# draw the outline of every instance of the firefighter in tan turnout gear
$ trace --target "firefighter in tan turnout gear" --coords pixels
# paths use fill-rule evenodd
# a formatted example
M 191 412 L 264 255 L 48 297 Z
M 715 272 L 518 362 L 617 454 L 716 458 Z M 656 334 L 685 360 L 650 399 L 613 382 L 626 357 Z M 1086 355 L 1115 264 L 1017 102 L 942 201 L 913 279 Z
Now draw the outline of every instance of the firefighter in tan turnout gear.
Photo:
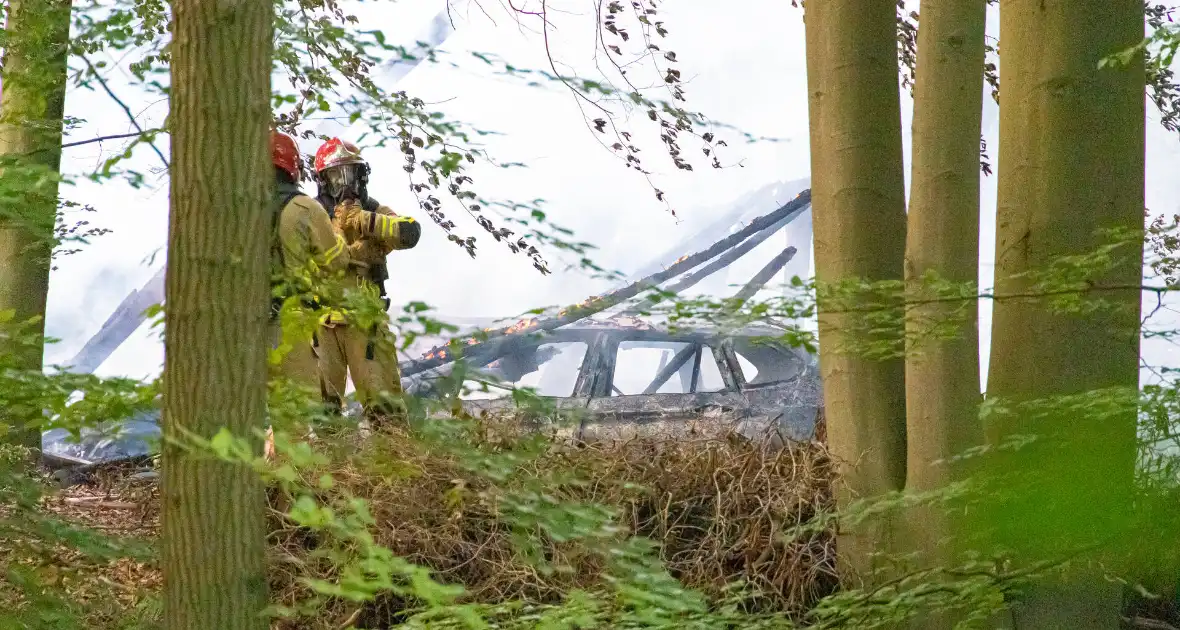
M 420 225 L 413 218 L 396 215 L 392 210 L 368 196 L 367 186 L 370 170 L 356 145 L 333 137 L 320 147 L 314 158 L 314 168 L 319 188 L 318 200 L 328 212 L 337 231 L 344 238 L 352 253 L 349 269 L 355 287 L 371 292 L 380 299 L 386 312 L 390 304 L 383 282 L 389 277 L 385 260 L 390 251 L 415 248 L 420 236 Z M 395 415 L 396 409 L 381 404 L 379 397 L 383 392 L 395 395 L 402 393 L 396 350 L 387 315 L 383 311 L 378 322 L 372 325 L 360 325 L 336 312 L 332 313 L 325 324 L 319 346 L 319 358 L 325 398 L 329 404 L 339 409 L 342 404 L 348 376 L 351 375 L 358 399 L 364 407 L 367 415 Z
M 328 214 L 318 201 L 300 191 L 300 155 L 295 141 L 292 137 L 277 131 L 272 131 L 271 142 L 272 161 L 275 167 L 276 184 L 272 206 L 271 262 L 272 282 L 272 298 L 270 320 L 272 342 L 276 347 L 283 341 L 279 315 L 283 302 L 292 297 L 299 297 L 305 306 L 316 312 L 320 308 L 308 283 L 312 270 L 321 277 L 344 272 L 349 264 L 351 253 L 344 238 L 335 232 Z M 313 391 L 321 388 L 321 380 L 315 348 L 316 337 L 292 339 L 288 336 L 289 349 L 285 354 L 279 367 L 280 375 Z

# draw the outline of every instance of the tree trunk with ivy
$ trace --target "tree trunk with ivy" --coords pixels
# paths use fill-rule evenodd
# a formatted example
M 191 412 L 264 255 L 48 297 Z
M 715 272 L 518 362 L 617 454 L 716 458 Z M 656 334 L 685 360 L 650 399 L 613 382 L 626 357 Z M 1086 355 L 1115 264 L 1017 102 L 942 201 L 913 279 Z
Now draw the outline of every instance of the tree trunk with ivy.
M 187 432 L 208 440 L 224 427 L 258 453 L 266 409 L 270 223 L 268 200 L 274 177 L 269 157 L 270 83 L 274 11 L 271 2 L 172 2 L 171 205 L 166 282 L 164 396 L 164 431 L 169 440 L 185 441 Z M 266 605 L 264 493 L 260 478 L 247 466 L 220 461 L 201 449 L 190 451 L 171 443 L 165 445 L 163 466 L 162 561 L 165 579 L 164 617 L 168 630 L 264 630 L 269 622 L 260 614 Z
M 891 1 L 830 0 L 808 3 L 805 14 L 816 279 L 824 285 L 857 279 L 901 282 L 905 240 L 905 204 L 895 26 L 895 3 Z M 870 292 L 836 298 L 821 290 L 819 309 L 819 338 L 828 442 L 841 463 L 844 490 L 838 500 L 845 507 L 853 497 L 871 497 L 902 488 L 905 472 L 904 364 L 897 351 L 904 324 L 894 308 L 884 313 L 888 322 L 872 324 L 877 330 L 868 335 L 859 334 L 865 322 L 847 310 L 877 299 Z M 865 575 L 870 553 L 891 548 L 892 527 L 887 518 L 845 532 L 837 544 L 850 569 Z M 866 355 L 866 350 L 889 352 L 889 359 Z
M 1135 46 L 1143 37 L 1144 6 L 1141 0 L 1079 0 L 1041 3 L 1003 0 L 1000 9 L 1004 89 L 1001 97 L 996 286 L 988 390 L 989 406 L 1118 388 L 1137 389 L 1144 194 L 1145 72 L 1142 55 L 1126 66 L 1098 69 L 1101 58 Z M 1004 493 L 993 495 L 999 504 L 982 508 L 1004 543 L 1017 551 L 1021 560 L 1061 557 L 1092 544 L 1104 548 L 1130 510 L 1136 443 L 1136 418 L 1133 403 L 1122 407 L 1095 402 L 1034 412 L 1025 407 L 987 422 L 989 441 L 1036 434 L 1038 441 L 1000 456 L 994 464 L 1005 476 Z M 1093 553 L 1073 562 L 1069 571 L 1038 583 L 1013 611 L 1017 628 L 1119 628 L 1121 586 L 1105 580 Z M 1096 230 L 1118 227 L 1132 234 L 1108 258 L 1076 259 L 1114 241 Z M 1062 260 L 1073 268 L 1067 276 L 1045 278 L 1042 274 L 1052 264 L 1063 270 Z
M 43 335 L 51 256 L 55 242 L 64 104 L 66 90 L 71 1 L 67 0 L 10 0 L 8 9 L 6 49 L 0 74 L 0 262 L 0 312 L 12 311 L 14 322 L 36 321 L 27 334 Z M 37 428 L 23 428 L 29 421 L 39 418 L 39 410 L 30 410 L 34 417 L 9 408 L 2 413 L 11 432 L 6 441 L 39 449 L 42 439 Z M 43 344 L 35 343 L 4 349 L 18 354 L 15 365 L 28 370 L 41 370 L 43 359 Z

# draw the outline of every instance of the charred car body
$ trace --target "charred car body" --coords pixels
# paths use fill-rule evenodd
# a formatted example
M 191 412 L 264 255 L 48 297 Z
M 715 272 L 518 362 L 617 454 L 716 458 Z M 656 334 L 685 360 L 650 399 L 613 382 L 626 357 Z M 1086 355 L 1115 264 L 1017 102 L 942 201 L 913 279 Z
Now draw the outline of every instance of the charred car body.
M 478 382 L 482 377 L 516 387 L 532 386 L 562 414 L 580 419 L 556 425 L 555 432 L 579 440 L 678 437 L 732 433 L 775 443 L 822 438 L 822 396 L 816 356 L 774 342 L 783 332 L 776 328 L 748 328 L 724 335 L 715 330 L 690 330 L 673 334 L 658 330 L 629 315 L 644 314 L 657 300 L 639 296 L 676 278 L 663 292 L 677 295 L 728 266 L 810 209 L 810 190 L 803 190 L 777 209 L 742 224 L 704 250 L 690 254 L 619 289 L 544 318 L 523 321 L 500 331 L 487 330 L 483 341 L 473 337 L 461 343 L 463 361 Z M 453 383 L 454 358 L 447 349 L 437 348 L 403 368 L 403 386 L 409 394 L 430 395 L 440 383 Z M 461 404 L 472 416 L 519 413 L 506 389 L 498 397 L 485 395 L 486 386 L 475 381 Z M 798 254 L 791 245 L 774 257 L 733 296 L 739 303 L 751 298 Z M 638 304 L 604 320 L 592 319 L 639 297 Z
M 465 412 L 477 417 L 518 414 L 511 388 L 527 387 L 551 404 L 555 415 L 573 419 L 552 424 L 554 434 L 579 441 L 622 440 L 637 438 L 677 439 L 733 433 L 772 444 L 816 439 L 822 407 L 822 392 L 815 355 L 777 342 L 781 330 L 750 328 L 726 334 L 704 329 L 680 331 L 673 334 L 644 325 L 579 323 L 554 330 L 517 336 L 488 348 L 473 346 L 464 351 L 465 381 L 461 398 Z M 444 384 L 456 387 L 452 375 L 458 360 L 412 374 L 405 381 L 406 392 L 421 396 L 437 396 Z
M 524 322 L 464 340 L 464 362 L 487 378 L 518 387 L 532 387 L 557 408 L 580 418 L 576 425 L 557 428 L 568 437 L 586 440 L 652 436 L 676 437 L 733 432 L 770 441 L 823 439 L 822 389 L 814 355 L 774 342 L 782 330 L 749 328 L 734 332 L 695 330 L 668 334 L 633 318 L 615 316 L 597 321 L 592 318 L 638 297 L 643 300 L 622 314 L 644 313 L 655 301 L 640 294 L 660 286 L 667 293 L 681 293 L 727 267 L 810 210 L 810 189 L 784 199 L 791 192 L 776 185 L 767 189 L 778 209 L 758 216 L 739 208 L 722 222 L 737 221 L 720 240 L 699 251 L 642 270 L 634 282 L 543 319 Z M 80 442 L 60 428 L 43 434 L 43 454 L 60 465 L 87 464 L 147 455 L 160 434 L 158 411 L 148 411 L 129 419 L 115 420 L 100 428 L 83 430 Z M 109 338 L 123 338 L 142 321 L 131 316 L 143 309 L 133 294 L 73 361 L 85 371 L 93 370 L 109 352 Z M 440 378 L 453 370 L 455 362 L 445 349 L 436 347 L 420 359 L 401 363 L 403 386 L 408 393 L 429 397 Z M 474 391 L 462 403 L 471 414 L 519 413 L 505 389 L 498 393 Z M 794 246 L 782 250 L 733 296 L 741 302 L 751 297 L 798 254 Z M 691 247 L 703 244 L 705 235 L 696 236 Z M 800 240 L 810 243 L 810 231 Z

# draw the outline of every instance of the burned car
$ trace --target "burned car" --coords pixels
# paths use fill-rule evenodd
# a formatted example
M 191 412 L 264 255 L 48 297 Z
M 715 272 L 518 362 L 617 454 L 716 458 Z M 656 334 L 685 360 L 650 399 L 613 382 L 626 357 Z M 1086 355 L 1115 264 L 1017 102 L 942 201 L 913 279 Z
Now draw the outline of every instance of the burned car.
M 811 244 L 810 220 L 811 194 L 804 181 L 773 184 L 744 197 L 714 223 L 637 271 L 628 284 L 546 316 L 497 330 L 474 324 L 483 334 L 463 340 L 465 363 L 476 370 L 475 378 L 495 379 L 516 387 L 532 387 L 553 406 L 579 418 L 575 426 L 563 425 L 557 429 L 577 439 L 641 436 L 678 436 L 735 431 L 753 438 L 769 436 L 773 441 L 824 439 L 820 381 L 814 355 L 770 341 L 782 332 L 773 328 L 727 332 L 700 330 L 668 334 L 641 323 L 624 321 L 630 315 L 646 313 L 658 300 L 642 295 L 655 287 L 672 294 L 682 294 L 763 245 L 794 222 L 804 230 L 791 239 L 807 250 Z M 62 430 L 44 433 L 44 453 L 68 465 L 148 454 L 159 435 L 158 413 L 147 413 L 135 418 L 107 423 L 110 431 L 85 431 L 81 445 Z M 70 363 L 75 371 L 92 372 L 142 323 L 144 308 L 162 299 L 162 271 L 140 292 L 133 292 Z M 402 362 L 403 385 L 412 394 L 429 395 L 456 364 L 445 349 L 435 347 L 418 359 Z M 787 267 L 800 251 L 789 245 L 761 267 L 731 298 L 744 303 L 779 274 L 807 277 L 807 253 L 800 257 L 801 268 Z M 471 414 L 503 414 L 523 419 L 529 411 L 515 408 L 509 390 L 474 388 L 461 401 Z M 417 336 L 415 354 L 444 339 L 434 334 Z M 638 303 L 604 321 L 593 318 L 637 299 Z M 772 202 L 777 208 L 759 215 Z M 688 252 L 670 262 L 673 253 Z
M 149 456 L 156 451 L 161 435 L 159 423 L 159 411 L 141 411 L 130 418 L 106 423 L 94 428 L 84 428 L 77 437 L 62 427 L 44 431 L 42 439 L 42 456 L 47 465 L 53 468 L 92 464 L 100 462 L 135 459 Z
M 513 334 L 494 343 L 469 346 L 462 357 L 469 370 L 461 398 L 466 411 L 476 417 L 494 415 L 519 416 L 510 388 L 530 388 L 559 412 L 540 419 L 555 435 L 579 441 L 623 440 L 634 438 L 680 439 L 734 433 L 773 444 L 822 439 L 822 394 L 816 357 L 801 349 L 788 347 L 775 339 L 782 332 L 771 328 L 749 328 L 724 334 L 711 330 L 679 331 L 673 334 L 633 321 L 628 324 L 585 321 L 551 331 Z M 146 412 L 98 430 L 86 429 L 78 442 L 60 428 L 46 433 L 42 442 L 45 459 L 55 467 L 128 459 L 150 455 L 159 436 L 158 412 Z M 438 396 L 443 377 L 453 372 L 455 360 L 423 369 L 420 361 L 403 362 L 405 391 L 418 396 Z M 495 381 L 500 387 L 486 387 L 485 381 Z
M 816 357 L 805 350 L 788 347 L 777 340 L 781 330 L 750 328 L 725 334 L 709 330 L 668 332 L 645 326 L 578 324 L 554 330 L 514 336 L 485 348 L 474 344 L 463 351 L 467 371 L 461 398 L 465 411 L 476 417 L 514 413 L 516 405 L 510 388 L 530 388 L 559 411 L 552 416 L 570 416 L 573 421 L 553 425 L 555 435 L 582 441 L 619 440 L 650 437 L 675 439 L 732 433 L 781 445 L 785 440 L 804 441 L 818 439 L 817 428 L 822 417 L 822 393 Z M 456 360 L 408 375 L 403 381 L 407 392 L 420 396 L 438 396 L 445 383 L 454 388 L 454 379 L 444 379 L 455 370 Z

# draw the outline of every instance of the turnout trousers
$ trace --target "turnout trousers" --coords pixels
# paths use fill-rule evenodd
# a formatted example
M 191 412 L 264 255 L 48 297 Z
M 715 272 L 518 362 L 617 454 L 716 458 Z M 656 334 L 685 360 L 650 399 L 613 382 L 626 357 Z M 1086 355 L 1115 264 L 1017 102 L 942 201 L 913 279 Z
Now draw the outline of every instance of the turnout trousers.
M 352 378 L 358 399 L 368 415 L 396 415 L 397 409 L 382 403 L 381 394 L 398 395 L 402 393 L 400 374 L 392 339 L 383 339 L 378 342 L 377 333 L 371 334 L 352 325 L 328 323 L 321 328 L 318 344 L 319 363 L 324 397 L 329 404 L 339 408 L 343 401 L 348 375 Z
M 296 343 L 283 357 L 278 367 L 277 376 L 288 379 L 296 384 L 314 391 L 321 388 L 320 369 L 315 347 L 316 343 L 314 338 L 304 343 Z M 276 348 L 280 345 L 282 334 L 280 324 L 276 321 L 270 324 L 271 349 Z
M 313 392 L 318 389 L 322 392 L 322 382 L 318 359 L 315 349 L 316 340 L 314 337 L 303 342 L 294 343 L 292 348 L 284 354 L 277 368 L 272 368 L 271 376 L 287 379 L 293 384 Z M 282 331 L 278 320 L 270 322 L 268 330 L 272 349 L 278 348 L 282 340 Z M 264 455 L 269 461 L 275 458 L 275 450 L 273 438 L 273 427 L 268 426 L 264 447 Z

